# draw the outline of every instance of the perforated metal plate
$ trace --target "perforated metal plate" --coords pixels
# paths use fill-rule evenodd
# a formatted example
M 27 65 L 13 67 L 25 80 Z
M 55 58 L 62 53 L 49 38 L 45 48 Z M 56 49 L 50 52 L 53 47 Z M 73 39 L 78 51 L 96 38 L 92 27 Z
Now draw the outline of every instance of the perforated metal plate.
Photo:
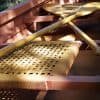
M 38 93 L 38 91 L 29 90 L 23 89 L 1 89 L 0 92 L 0 100 L 35 100 L 36 97 Z
M 77 41 L 75 42 L 63 42 L 59 41 L 53 42 L 55 41 L 52 41 L 48 42 L 33 42 L 19 49 L 18 49 L 14 52 L 9 55 L 6 56 L 0 59 L 0 82 L 4 84 L 0 84 L 0 87 L 4 86 L 11 87 L 12 87 L 30 88 L 30 87 L 34 88 L 39 87 L 37 88 L 42 88 L 42 84 L 40 87 L 33 83 L 37 82 L 43 83 L 47 80 L 48 80 L 48 76 L 66 76 L 67 72 L 68 73 L 71 66 L 76 56 L 77 56 L 80 44 L 81 43 Z M 32 83 L 31 85 L 27 84 L 28 83 Z M 43 85 L 44 88 L 44 83 Z
M 17 92 L 19 91 L 12 89 L 8 90 L 8 89 L 3 90 L 5 89 L 1 89 L 0 92 L 0 100 L 20 100 L 20 96 L 19 98 L 20 94 L 20 93 Z

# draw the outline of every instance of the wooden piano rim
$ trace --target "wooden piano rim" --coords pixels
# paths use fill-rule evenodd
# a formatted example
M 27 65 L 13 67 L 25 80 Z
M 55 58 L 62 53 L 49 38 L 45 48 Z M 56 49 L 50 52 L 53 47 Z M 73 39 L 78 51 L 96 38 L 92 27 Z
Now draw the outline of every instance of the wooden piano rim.
M 49 80 L 38 82 L 36 82 L 34 87 L 32 84 L 34 84 L 34 82 L 23 82 L 25 83 L 21 82 L 9 82 L 11 81 L 4 83 L 6 82 L 0 82 L 1 85 L 0 86 L 1 90 L 2 88 L 4 89 L 5 88 L 8 89 L 13 88 L 17 89 L 16 88 L 26 89 L 39 90 L 47 90 L 45 91 L 50 90 L 59 90 L 74 89 L 89 89 L 98 88 L 99 90 L 100 86 L 100 76 L 68 76 L 65 78 L 59 77 L 58 80 L 55 80 L 56 77 L 52 78 L 54 77 L 49 77 Z M 8 86 L 7 84 L 9 84 L 9 88 Z M 4 85 L 5 87 L 3 88 Z
M 37 0 L 39 1 L 35 0 L 30 0 L 26 2 L 14 7 L 10 9 L 5 10 L 1 12 L 0 13 L 0 26 L 1 26 L 7 23 L 8 22 L 9 22 L 18 16 L 19 16 L 24 13 L 31 10 L 35 7 L 40 6 L 44 3 L 50 1 L 48 0 Z M 15 13 L 17 14 L 14 14 Z

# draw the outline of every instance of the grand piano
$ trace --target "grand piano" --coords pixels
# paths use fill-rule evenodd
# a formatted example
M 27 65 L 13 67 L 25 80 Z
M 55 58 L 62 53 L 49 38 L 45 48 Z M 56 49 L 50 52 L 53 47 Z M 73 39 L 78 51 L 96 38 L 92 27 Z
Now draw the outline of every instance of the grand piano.
M 100 2 L 95 1 L 93 2 L 84 2 L 71 4 L 66 1 L 58 0 L 31 0 L 24 3 L 0 12 L 0 100 L 66 100 L 68 97 L 71 100 L 81 100 L 85 99 L 98 100 L 100 99 L 100 62 L 99 64 L 100 58 L 100 33 L 99 35 L 100 29 Z M 82 14 L 86 12 L 86 15 Z

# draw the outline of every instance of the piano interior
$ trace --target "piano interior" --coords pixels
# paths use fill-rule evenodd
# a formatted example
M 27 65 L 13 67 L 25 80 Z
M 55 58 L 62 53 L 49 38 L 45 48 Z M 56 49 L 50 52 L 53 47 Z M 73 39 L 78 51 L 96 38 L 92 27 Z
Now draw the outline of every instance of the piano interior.
M 84 2 L 71 4 L 71 1 L 67 3 L 67 0 L 31 0 L 12 8 L 8 9 L 4 11 L 0 12 L 0 100 L 64 100 L 68 99 L 73 100 L 85 100 L 83 99 L 99 100 L 100 98 L 100 62 L 99 64 L 100 58 L 100 16 L 100 2 L 95 0 L 91 0 L 91 2 Z

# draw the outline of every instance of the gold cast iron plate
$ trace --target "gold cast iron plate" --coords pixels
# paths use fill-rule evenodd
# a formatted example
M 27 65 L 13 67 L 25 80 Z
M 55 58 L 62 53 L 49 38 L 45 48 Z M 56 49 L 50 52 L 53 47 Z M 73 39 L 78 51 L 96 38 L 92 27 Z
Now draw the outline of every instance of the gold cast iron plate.
M 45 4 L 43 8 L 45 9 L 45 10 L 54 14 L 61 15 L 66 15 L 66 16 L 70 14 L 76 13 L 81 7 L 83 4 L 66 4 L 62 5 L 56 4 L 57 5 L 48 4 L 46 6 Z
M 47 4 L 42 7 L 47 11 L 52 13 L 55 14 L 59 15 L 63 17 L 68 16 L 72 14 L 74 14 L 78 12 L 82 13 L 85 12 L 83 13 L 90 12 L 94 12 L 92 11 L 99 10 L 100 8 L 100 2 L 89 2 L 91 3 L 86 3 L 82 4 L 84 3 L 72 4 L 66 4 L 62 5 L 58 4 L 54 5 L 55 4 L 51 5 L 53 4 Z M 92 13 L 88 13 L 90 14 Z M 81 17 L 81 14 L 80 15 Z
M 39 87 L 40 86 L 34 83 L 39 83 L 39 84 L 44 82 L 50 78 L 47 77 L 58 76 L 66 76 L 68 73 L 75 58 L 77 56 L 80 45 L 80 43 L 79 41 L 71 42 L 67 41 L 69 42 L 53 41 L 49 41 L 51 42 L 32 42 L 21 48 L 15 50 L 15 51 L 8 55 L 4 57 L 0 58 L 0 87 L 12 87 L 29 88 L 40 88 L 44 87 L 42 85 Z

